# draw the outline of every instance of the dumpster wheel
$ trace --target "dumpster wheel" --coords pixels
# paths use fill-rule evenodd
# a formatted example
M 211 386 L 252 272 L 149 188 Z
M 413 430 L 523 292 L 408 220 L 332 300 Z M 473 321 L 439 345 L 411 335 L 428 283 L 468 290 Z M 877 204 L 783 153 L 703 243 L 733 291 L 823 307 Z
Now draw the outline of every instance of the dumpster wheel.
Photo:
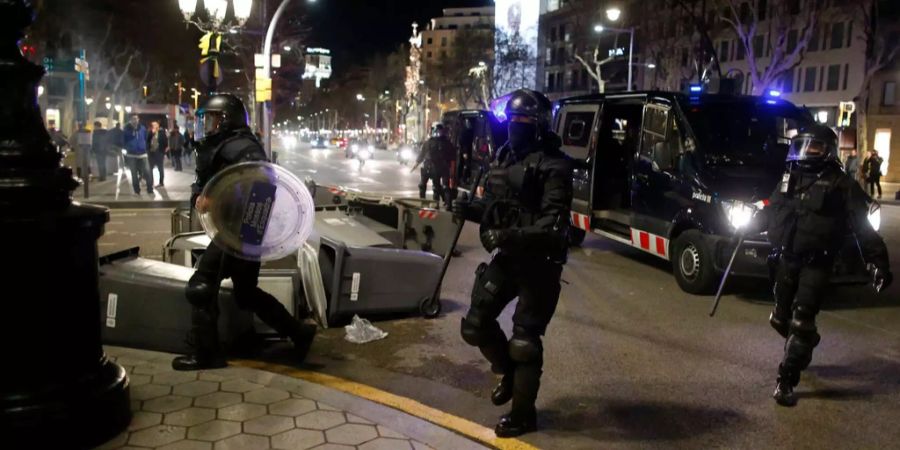
M 442 304 L 439 298 L 435 297 L 426 297 L 421 300 L 419 304 L 419 310 L 423 317 L 428 319 L 432 319 L 437 317 L 440 313 L 442 309 Z

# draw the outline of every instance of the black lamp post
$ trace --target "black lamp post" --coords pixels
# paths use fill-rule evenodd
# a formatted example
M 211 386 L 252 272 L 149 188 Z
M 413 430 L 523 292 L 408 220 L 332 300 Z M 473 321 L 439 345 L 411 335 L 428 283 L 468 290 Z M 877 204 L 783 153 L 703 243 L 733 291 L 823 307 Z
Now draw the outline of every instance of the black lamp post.
M 0 80 L 0 147 L 0 298 L 0 354 L 4 359 L 0 373 L 0 448 L 85 448 L 99 444 L 121 432 L 131 419 L 128 380 L 122 367 L 106 359 L 102 349 L 98 283 L 97 242 L 108 219 L 108 210 L 97 206 L 72 203 L 71 194 L 78 184 L 70 168 L 61 166 L 61 156 L 51 144 L 37 104 L 36 88 L 44 70 L 22 58 L 17 44 L 34 18 L 34 0 L 0 0 Z

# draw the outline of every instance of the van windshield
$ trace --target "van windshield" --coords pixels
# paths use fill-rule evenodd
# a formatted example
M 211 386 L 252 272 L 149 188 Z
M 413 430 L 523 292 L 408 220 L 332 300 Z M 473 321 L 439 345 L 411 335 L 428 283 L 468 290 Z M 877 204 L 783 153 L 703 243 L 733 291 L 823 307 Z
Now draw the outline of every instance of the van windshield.
M 714 102 L 697 104 L 683 105 L 683 109 L 693 134 L 698 141 L 698 147 L 707 164 L 713 166 L 738 166 L 780 164 L 784 162 L 791 139 L 800 127 L 810 123 L 810 118 L 791 105 L 781 103 L 773 104 L 744 101 Z

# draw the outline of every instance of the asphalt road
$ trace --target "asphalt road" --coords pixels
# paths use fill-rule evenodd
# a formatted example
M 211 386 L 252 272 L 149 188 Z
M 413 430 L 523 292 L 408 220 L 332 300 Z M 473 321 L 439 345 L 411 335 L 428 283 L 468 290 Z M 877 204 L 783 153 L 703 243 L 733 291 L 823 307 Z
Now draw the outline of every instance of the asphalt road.
M 666 263 L 631 248 L 602 238 L 589 237 L 581 249 L 573 249 L 563 275 L 564 283 L 557 313 L 545 338 L 545 370 L 538 404 L 540 431 L 523 439 L 542 448 L 876 448 L 896 447 L 900 441 L 900 430 L 894 424 L 900 413 L 900 282 L 877 297 L 866 287 L 834 287 L 818 322 L 823 339 L 799 388 L 800 404 L 794 409 L 779 408 L 770 398 L 784 341 L 767 325 L 771 298 L 762 282 L 739 281 L 724 298 L 716 318 L 707 317 L 711 299 L 681 293 Z M 467 308 L 475 265 L 489 257 L 478 245 L 475 227 L 468 225 L 461 239 L 462 256 L 453 260 L 443 286 L 444 314 L 433 321 L 414 317 L 381 319 L 375 323 L 390 334 L 385 340 L 357 346 L 344 341 L 341 327 L 321 332 L 305 367 L 366 383 L 489 426 L 506 410 L 490 405 L 487 395 L 496 380 L 476 349 L 466 346 L 459 336 L 460 319 Z M 281 162 L 299 175 L 310 174 L 318 181 L 393 193 L 414 191 L 418 176 L 409 176 L 385 153 L 356 176 L 353 164 L 339 155 L 316 157 L 301 151 L 284 154 Z M 139 242 L 157 254 L 170 228 L 167 210 L 119 210 L 114 212 L 100 245 L 101 254 Z M 892 252 L 892 267 L 900 268 L 900 207 L 885 205 L 882 232 Z M 502 326 L 509 332 L 512 306 L 501 317 Z M 263 357 L 280 360 L 274 353 Z

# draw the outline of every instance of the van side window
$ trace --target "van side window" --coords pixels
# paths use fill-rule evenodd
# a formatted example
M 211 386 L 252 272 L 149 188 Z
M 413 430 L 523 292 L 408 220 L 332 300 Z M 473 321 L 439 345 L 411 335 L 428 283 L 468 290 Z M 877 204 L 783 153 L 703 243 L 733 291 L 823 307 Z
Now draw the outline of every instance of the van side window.
M 644 123 L 641 146 L 641 156 L 652 161 L 655 169 L 666 171 L 674 169 L 677 159 L 681 152 L 681 135 L 670 109 L 649 105 L 645 108 L 644 117 Z
M 565 117 L 565 121 L 563 141 L 564 145 L 579 146 L 586 146 L 589 141 L 591 133 L 591 128 L 594 121 L 594 112 L 568 112 Z

